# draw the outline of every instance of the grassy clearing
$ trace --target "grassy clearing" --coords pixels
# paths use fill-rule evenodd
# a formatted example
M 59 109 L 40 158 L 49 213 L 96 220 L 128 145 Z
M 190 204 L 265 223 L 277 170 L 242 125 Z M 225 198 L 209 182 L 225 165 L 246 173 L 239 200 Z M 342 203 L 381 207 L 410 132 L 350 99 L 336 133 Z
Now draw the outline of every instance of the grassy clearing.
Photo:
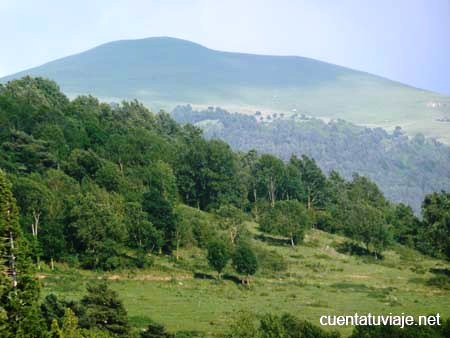
M 267 255 L 271 264 L 265 263 L 254 278 L 250 287 L 245 287 L 236 282 L 236 274 L 228 267 L 223 281 L 214 280 L 215 273 L 207 266 L 203 251 L 195 248 L 183 250 L 181 261 L 175 262 L 169 257 L 157 257 L 154 266 L 148 270 L 101 273 L 69 269 L 59 265 L 57 272 L 41 274 L 45 294 L 52 292 L 67 299 L 79 299 L 85 292 L 84 283 L 101 278 L 109 279 L 112 288 L 118 291 L 128 311 L 132 324 L 138 327 L 144 327 L 150 318 L 166 325 L 169 330 L 190 330 L 206 332 L 209 336 L 223 332 L 231 320 L 241 310 L 258 313 L 273 312 L 288 312 L 318 324 L 320 315 L 335 314 L 371 313 L 376 314 L 405 313 L 417 316 L 439 312 L 444 317 L 450 316 L 450 290 L 431 281 L 450 268 L 450 264 L 442 261 L 431 259 L 405 247 L 397 246 L 386 252 L 384 260 L 375 260 L 371 258 L 350 256 L 340 253 L 335 249 L 345 238 L 311 229 L 307 234 L 304 244 L 294 248 L 284 245 L 282 239 L 253 240 L 259 255 Z M 255 223 L 248 223 L 249 230 L 255 235 L 259 235 Z M 352 328 L 341 328 L 342 333 L 349 334 Z M 281 256 L 284 262 L 278 262 Z

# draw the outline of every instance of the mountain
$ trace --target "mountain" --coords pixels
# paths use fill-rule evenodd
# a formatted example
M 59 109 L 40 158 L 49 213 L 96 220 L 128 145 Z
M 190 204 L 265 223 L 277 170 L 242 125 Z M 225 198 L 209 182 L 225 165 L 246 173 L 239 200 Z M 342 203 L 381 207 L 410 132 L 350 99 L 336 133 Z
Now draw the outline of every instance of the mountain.
M 163 37 L 135 40 L 124 40 L 107 43 L 79 54 L 59 59 L 40 66 L 0 79 L 4 82 L 27 75 L 47 77 L 58 82 L 64 92 L 70 96 L 89 93 L 110 101 L 137 98 L 153 108 L 170 110 L 177 105 L 191 103 L 194 107 L 221 106 L 228 110 L 253 114 L 260 110 L 262 118 L 274 112 L 288 114 L 302 113 L 311 116 L 325 118 L 341 118 L 357 124 L 383 127 L 389 129 L 399 125 L 411 135 L 419 132 L 450 144 L 450 97 L 415 88 L 374 75 L 303 57 L 257 55 L 216 51 L 188 41 Z

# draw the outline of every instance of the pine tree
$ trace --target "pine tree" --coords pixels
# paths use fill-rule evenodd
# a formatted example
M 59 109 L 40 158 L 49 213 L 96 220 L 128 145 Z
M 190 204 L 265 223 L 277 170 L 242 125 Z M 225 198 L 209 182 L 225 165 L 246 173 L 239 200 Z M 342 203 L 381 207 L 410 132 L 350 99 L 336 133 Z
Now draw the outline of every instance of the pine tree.
M 3 272 L 7 272 L 7 276 L 0 275 L 0 326 L 3 330 L 0 334 L 1 338 L 8 337 L 35 338 L 44 337 L 45 333 L 45 325 L 38 307 L 39 293 L 39 287 L 37 281 L 33 278 L 31 267 L 27 253 L 26 241 L 22 237 L 19 222 L 19 215 L 15 200 L 12 194 L 11 185 L 7 179 L 6 174 L 0 170 L 0 251 L 1 257 L 7 257 L 7 259 L 2 261 L 0 268 Z
M 3 270 L 7 270 L 10 276 L 13 271 L 10 271 L 13 257 L 11 256 L 17 257 L 18 255 L 19 240 L 21 239 L 21 235 L 19 223 L 19 215 L 15 200 L 12 194 L 12 188 L 4 172 L 0 170 L 0 249 L 1 257 L 9 257 L 9 259 L 2 261 Z
M 82 336 L 78 326 L 78 319 L 74 313 L 70 308 L 66 308 L 64 318 L 63 316 L 62 333 L 62 338 L 82 338 Z
M 111 334 L 111 336 L 118 337 L 129 337 L 130 329 L 128 322 L 127 313 L 121 301 L 118 297 L 117 293 L 110 289 L 105 282 L 101 283 L 88 285 L 87 289 L 88 293 L 82 300 L 82 303 L 86 309 L 84 321 L 86 328 L 98 328 Z
M 49 338 L 64 338 L 62 331 L 59 326 L 58 322 L 55 318 L 52 322 L 49 334 Z

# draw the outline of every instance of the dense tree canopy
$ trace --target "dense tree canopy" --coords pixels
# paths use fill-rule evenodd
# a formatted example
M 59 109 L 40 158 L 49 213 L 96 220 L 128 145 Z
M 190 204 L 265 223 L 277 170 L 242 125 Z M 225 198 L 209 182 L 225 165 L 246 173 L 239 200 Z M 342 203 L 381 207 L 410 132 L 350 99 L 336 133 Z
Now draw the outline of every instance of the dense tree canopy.
M 245 213 L 251 211 L 264 231 L 289 238 L 293 245 L 301 241 L 304 231 L 311 225 L 324 230 L 346 234 L 379 255 L 392 237 L 399 242 L 421 247 L 426 253 L 437 249 L 442 256 L 448 248 L 440 233 L 446 229 L 445 216 L 438 218 L 434 216 L 437 203 L 429 200 L 424 208 L 424 226 L 406 206 L 395 205 L 387 201 L 377 185 L 366 177 L 355 175 L 348 181 L 335 172 L 325 175 L 313 158 L 304 155 L 299 158 L 292 156 L 287 163 L 272 155 L 260 154 L 252 150 L 247 153 L 235 153 L 225 142 L 205 139 L 200 129 L 188 124 L 183 126 L 176 123 L 164 112 L 153 114 L 137 101 L 106 105 L 92 96 L 81 96 L 71 101 L 62 94 L 54 82 L 38 78 L 25 78 L 0 86 L 0 104 L 1 140 L 0 166 L 9 173 L 20 209 L 20 222 L 35 259 L 78 262 L 88 268 L 109 269 L 136 264 L 148 253 L 171 253 L 174 249 L 178 258 L 180 246 L 193 244 L 205 248 L 217 231 L 184 206 L 215 212 L 220 230 L 227 231 L 232 245 L 243 232 Z
M 435 253 L 436 255 L 446 257 L 450 260 L 450 193 L 442 191 L 443 192 L 436 192 L 426 196 L 422 206 L 423 210 L 424 226 L 424 239 L 428 245 L 428 250 Z
M 389 132 L 381 128 L 369 128 L 355 125 L 339 119 L 325 122 L 320 119 L 307 117 L 306 113 L 278 114 L 275 119 L 261 121 L 258 115 L 253 116 L 228 112 L 218 107 L 195 111 L 190 105 L 176 107 L 172 114 L 175 120 L 181 123 L 190 123 L 203 128 L 206 139 L 220 139 L 228 142 L 235 151 L 247 151 L 254 149 L 262 153 L 269 153 L 285 160 L 289 160 L 293 154 L 300 158 L 303 154 L 314 159 L 326 175 L 334 170 L 338 172 L 347 179 L 351 179 L 352 175 L 356 172 L 369 178 L 376 183 L 390 200 L 410 205 L 416 214 L 420 213 L 421 202 L 426 194 L 443 189 L 450 191 L 450 147 L 419 134 L 411 138 L 404 134 L 401 129 Z
M 265 257 L 251 243 L 246 228 L 257 222 L 264 234 L 258 236 L 267 239 L 267 234 L 284 237 L 293 246 L 301 243 L 305 233 L 311 226 L 348 236 L 356 246 L 365 246 L 366 251 L 380 258 L 392 239 L 418 248 L 428 254 L 450 259 L 450 194 L 443 191 L 427 195 L 422 208 L 423 220 L 419 220 L 408 205 L 390 203 L 376 184 L 366 177 L 355 174 L 347 180 L 336 172 L 324 173 L 312 157 L 293 157 L 286 162 L 274 156 L 256 152 L 236 153 L 223 141 L 205 139 L 200 129 L 191 125 L 179 125 L 165 112 L 154 114 L 137 101 L 114 104 L 102 103 L 90 95 L 68 100 L 53 81 L 29 77 L 0 86 L 0 233 L 0 247 L 2 268 L 7 274 L 0 273 L 0 332 L 8 332 L 3 337 L 46 337 L 48 332 L 57 337 L 101 337 L 109 336 L 128 337 L 130 329 L 125 309 L 115 293 L 104 284 L 89 286 L 87 295 L 79 302 L 66 302 L 48 296 L 39 307 L 39 287 L 32 275 L 34 265 L 39 268 L 40 259 L 53 263 L 59 261 L 94 270 L 111 270 L 119 268 L 142 268 L 151 264 L 153 255 L 174 255 L 178 260 L 182 246 L 196 246 L 207 257 L 209 265 L 221 275 L 231 257 L 237 273 L 248 277 L 257 272 L 258 260 Z M 316 328 L 289 317 L 266 316 L 253 331 L 263 336 L 272 332 L 294 337 L 293 331 L 316 332 L 320 337 L 328 335 Z M 151 324 L 143 335 L 160 334 L 170 336 L 161 326 Z M 13 269 L 17 271 L 17 279 L 14 283 Z

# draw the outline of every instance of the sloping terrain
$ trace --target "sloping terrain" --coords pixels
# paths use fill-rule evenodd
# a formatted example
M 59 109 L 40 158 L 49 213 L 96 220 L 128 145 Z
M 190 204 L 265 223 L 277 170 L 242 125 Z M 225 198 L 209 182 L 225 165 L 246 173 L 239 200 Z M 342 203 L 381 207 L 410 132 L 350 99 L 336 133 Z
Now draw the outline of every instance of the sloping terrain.
M 57 81 L 65 93 L 70 95 L 90 93 L 105 100 L 139 99 L 156 110 L 162 108 L 170 111 L 175 105 L 188 103 L 205 107 L 210 105 L 221 106 L 230 110 L 245 113 L 260 111 L 264 114 L 275 112 L 289 114 L 297 112 L 317 117 L 340 118 L 359 124 L 381 126 L 389 129 L 399 125 L 412 135 L 418 132 L 450 143 L 450 97 L 414 88 L 373 75 L 303 57 L 256 55 L 215 51 L 194 43 L 172 38 L 147 38 L 149 39 L 118 41 L 108 43 L 79 54 L 67 57 L 0 79 L 3 82 L 26 75 L 43 76 Z
M 390 200 L 411 205 L 418 214 L 424 195 L 433 191 L 450 190 L 450 147 L 422 136 L 417 136 L 411 139 L 406 136 L 400 128 L 391 133 L 379 128 L 374 129 L 361 127 L 341 120 L 327 122 L 302 116 L 288 117 L 277 115 L 267 122 L 257 121 L 261 116 L 245 116 L 238 114 L 232 114 L 219 108 L 200 111 L 192 110 L 191 106 L 180 106 L 175 109 L 171 116 L 180 123 L 191 123 L 203 129 L 207 138 L 222 139 L 231 145 L 235 150 L 246 151 L 254 149 L 261 153 L 269 152 L 287 161 L 293 154 L 298 156 L 305 154 L 314 158 L 325 172 L 336 170 L 349 180 L 355 172 L 368 177 L 375 181 Z
M 147 333 L 165 328 L 152 322 L 162 323 L 179 337 L 214 336 L 228 330 L 239 311 L 274 314 L 291 313 L 296 323 L 301 318 L 316 323 L 322 314 L 378 313 L 383 314 L 407 312 L 412 315 L 441 314 L 442 318 L 448 317 L 450 279 L 449 252 L 450 194 L 443 192 L 430 194 L 424 200 L 423 219 L 417 219 L 409 207 L 388 202 L 375 183 L 360 175 L 347 180 L 336 174 L 325 175 L 312 159 L 303 156 L 286 163 L 273 155 L 235 152 L 223 141 L 205 139 L 199 129 L 177 123 L 165 112 L 154 114 L 137 101 L 108 105 L 88 95 L 69 100 L 53 81 L 27 77 L 0 87 L 0 237 L 9 238 L 9 245 L 1 245 L 1 256 L 11 258 L 0 262 L 0 270 L 13 272 L 0 278 L 4 319 L 17 318 L 17 304 L 28 304 L 18 321 L 3 320 L 0 324 L 16 338 L 27 328 L 37 328 L 42 332 L 31 337 L 48 337 L 47 332 L 58 333 L 58 320 L 72 321 L 71 332 L 99 330 L 127 338 L 147 327 Z M 398 130 L 393 135 L 380 130 L 370 131 L 342 122 L 326 124 L 320 120 L 303 117 L 281 119 L 267 125 L 256 121 L 253 117 L 212 110 L 204 112 L 209 119 L 196 121 L 220 131 L 227 124 L 249 131 L 265 126 L 269 129 L 255 130 L 253 145 L 265 140 L 260 131 L 272 137 L 270 129 L 283 122 L 289 134 L 279 130 L 273 144 L 284 143 L 286 134 L 294 141 L 305 132 L 286 127 L 310 123 L 318 126 L 310 136 L 320 148 L 335 149 L 320 143 L 324 139 L 363 159 L 370 145 L 383 144 L 388 147 L 406 146 L 408 156 L 416 151 L 429 170 L 440 166 L 435 155 L 448 148 L 419 136 L 411 141 Z M 363 147 L 357 151 L 349 149 L 359 136 Z M 100 279 L 107 279 L 109 283 L 91 284 Z M 224 278 L 220 282 L 215 277 L 222 271 Z M 347 335 L 352 328 L 339 328 Z M 36 283 L 31 276 L 39 277 L 42 283 Z M 200 335 L 179 331 L 200 331 Z M 424 256 L 411 248 L 436 257 Z M 378 163 L 370 155 L 368 162 Z M 14 270 L 19 273 L 16 285 Z M 59 296 L 44 297 L 53 292 Z
M 308 232 L 304 244 L 292 248 L 280 238 L 262 237 L 255 223 L 247 223 L 247 228 L 255 237 L 253 244 L 259 254 L 266 256 L 266 261 L 252 280 L 250 287 L 241 286 L 237 281 L 239 276 L 229 267 L 225 270 L 223 281 L 217 281 L 215 272 L 208 266 L 204 251 L 194 248 L 184 249 L 178 263 L 167 257 L 156 257 L 154 266 L 146 270 L 103 273 L 98 273 L 82 270 L 67 270 L 61 265 L 56 272 L 48 271 L 40 275 L 45 294 L 54 293 L 66 299 L 79 299 L 84 292 L 85 283 L 104 277 L 123 299 L 133 325 L 142 328 L 151 320 L 162 323 L 171 331 L 183 330 L 201 332 L 211 337 L 224 332 L 241 311 L 259 314 L 268 312 L 281 313 L 288 312 L 317 324 L 321 315 L 351 315 L 357 313 L 387 314 L 404 312 L 415 316 L 439 312 L 443 318 L 450 316 L 448 305 L 449 291 L 432 285 L 434 280 L 440 276 L 440 271 L 448 271 L 448 263 L 423 256 L 412 250 L 398 245 L 386 252 L 383 260 L 377 261 L 370 257 L 350 256 L 339 251 L 346 238 L 316 230 Z M 352 327 L 335 327 L 346 336 L 351 333 Z

